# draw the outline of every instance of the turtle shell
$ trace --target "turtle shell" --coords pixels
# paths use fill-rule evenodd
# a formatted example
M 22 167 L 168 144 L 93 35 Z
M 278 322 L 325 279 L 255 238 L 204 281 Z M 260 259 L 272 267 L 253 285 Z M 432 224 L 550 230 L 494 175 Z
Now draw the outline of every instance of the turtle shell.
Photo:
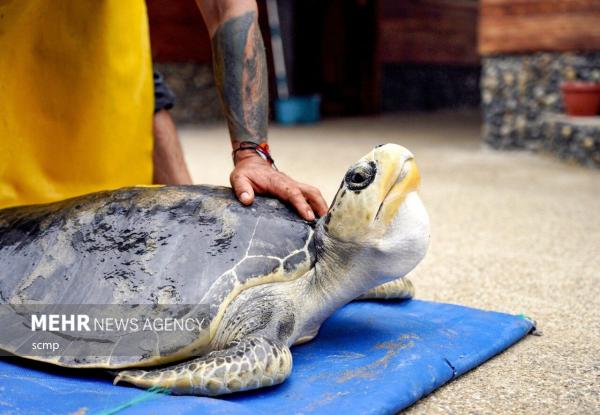
M 13 354 L 71 367 L 106 367 L 110 368 L 159 364 L 187 357 L 208 344 L 227 305 L 245 288 L 271 282 L 292 280 L 302 275 L 315 264 L 314 229 L 294 213 L 291 208 L 274 199 L 257 197 L 249 208 L 239 203 L 229 188 L 205 186 L 176 186 L 172 187 L 136 187 L 95 193 L 55 203 L 0 209 L 0 325 L 3 329 L 0 348 Z M 33 305 L 88 305 L 77 308 L 81 312 L 108 304 L 143 305 L 165 304 L 161 312 L 197 317 L 201 323 L 196 331 L 142 338 L 140 332 L 124 335 L 120 331 L 96 333 L 84 339 L 61 336 L 61 349 L 69 351 L 60 355 L 31 355 L 32 331 L 24 310 Z M 123 345 L 140 345 L 134 353 L 117 353 Z M 112 353 L 93 352 L 105 349 L 109 345 Z M 51 336 L 50 332 L 37 332 L 33 335 Z M 189 305 L 178 310 L 177 305 Z

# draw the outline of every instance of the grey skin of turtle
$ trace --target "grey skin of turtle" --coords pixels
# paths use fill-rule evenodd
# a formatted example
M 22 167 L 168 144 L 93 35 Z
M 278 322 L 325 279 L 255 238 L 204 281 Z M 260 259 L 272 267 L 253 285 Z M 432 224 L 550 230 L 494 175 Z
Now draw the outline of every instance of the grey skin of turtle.
M 417 193 L 420 177 L 411 152 L 397 144 L 378 146 L 349 168 L 327 214 L 312 224 L 302 221 L 289 207 L 274 199 L 258 197 L 249 208 L 239 204 L 229 188 L 204 186 L 136 187 L 96 193 L 50 204 L 0 209 L 0 305 L 11 305 L 0 314 L 1 335 L 0 348 L 12 354 L 67 367 L 119 370 L 114 382 L 126 382 L 143 388 L 163 387 L 175 394 L 219 395 L 282 383 L 292 372 L 291 346 L 314 339 L 322 322 L 343 305 L 358 298 L 406 298 L 412 296 L 412 285 L 403 277 L 415 267 L 425 255 L 429 240 L 429 219 Z M 31 330 L 19 321 L 18 304 L 82 304 L 81 308 L 101 304 L 198 304 L 204 317 L 194 336 L 172 336 L 156 340 L 137 354 L 118 354 L 119 346 L 125 339 L 109 332 L 81 343 L 69 337 L 63 338 L 65 354 L 33 355 L 30 346 Z M 110 345 L 111 353 L 92 353 L 94 346 Z

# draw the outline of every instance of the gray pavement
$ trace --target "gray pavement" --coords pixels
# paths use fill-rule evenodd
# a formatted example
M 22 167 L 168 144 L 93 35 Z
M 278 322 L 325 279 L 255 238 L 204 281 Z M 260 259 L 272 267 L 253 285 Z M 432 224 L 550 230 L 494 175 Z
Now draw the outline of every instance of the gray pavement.
M 530 336 L 504 353 L 425 398 L 406 411 L 410 414 L 600 414 L 600 171 L 566 164 L 548 156 L 517 152 L 496 152 L 482 146 L 479 137 L 479 118 L 477 114 L 459 113 L 454 114 L 408 115 L 328 121 L 312 126 L 289 128 L 273 127 L 270 134 L 271 148 L 281 169 L 296 178 L 319 186 L 328 200 L 332 198 L 347 167 L 377 143 L 396 142 L 413 150 L 422 174 L 422 196 L 432 222 L 432 242 L 426 260 L 411 274 L 419 298 L 513 313 L 523 313 L 537 320 L 542 336 Z M 187 158 L 196 183 L 226 184 L 231 165 L 226 130 L 222 125 L 182 129 L 182 137 Z

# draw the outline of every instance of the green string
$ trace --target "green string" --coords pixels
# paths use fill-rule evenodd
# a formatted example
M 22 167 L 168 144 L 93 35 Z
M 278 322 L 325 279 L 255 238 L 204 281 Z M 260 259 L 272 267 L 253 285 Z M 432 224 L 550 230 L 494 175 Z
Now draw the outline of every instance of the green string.
M 160 395 L 169 395 L 171 391 L 169 389 L 158 387 L 152 387 L 142 393 L 136 397 L 116 407 L 99 412 L 99 415 L 113 415 L 127 408 L 140 404 L 156 397 Z

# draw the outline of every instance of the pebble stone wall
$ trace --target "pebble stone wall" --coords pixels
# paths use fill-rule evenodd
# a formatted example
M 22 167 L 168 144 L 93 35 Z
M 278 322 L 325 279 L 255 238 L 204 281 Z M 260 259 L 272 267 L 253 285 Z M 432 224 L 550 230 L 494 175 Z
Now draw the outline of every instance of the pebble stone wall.
M 558 155 L 561 159 L 595 167 L 600 168 L 600 117 L 589 118 L 587 117 L 569 117 L 562 115 L 553 115 L 546 115 L 542 121 L 542 128 L 545 139 L 544 142 L 544 148 Z
M 560 88 L 560 83 L 566 80 L 600 81 L 600 53 L 537 53 L 528 55 L 502 55 L 483 58 L 481 83 L 482 105 L 484 121 L 483 135 L 484 141 L 494 148 L 505 149 L 547 149 L 557 154 L 562 158 L 589 165 L 600 166 L 600 116 L 581 121 L 581 117 L 558 116 L 564 112 Z
M 211 64 L 179 63 L 162 63 L 153 65 L 163 76 L 166 84 L 174 93 L 176 97 L 176 102 L 171 112 L 177 124 L 195 124 L 214 121 L 223 119 L 221 105 L 215 85 L 212 72 Z

